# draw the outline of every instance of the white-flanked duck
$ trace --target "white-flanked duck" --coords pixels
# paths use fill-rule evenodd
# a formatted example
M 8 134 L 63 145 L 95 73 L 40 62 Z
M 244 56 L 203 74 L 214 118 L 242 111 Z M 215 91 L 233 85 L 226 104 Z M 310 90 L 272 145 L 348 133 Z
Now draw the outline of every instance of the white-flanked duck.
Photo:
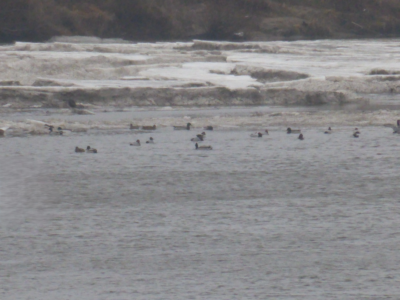
M 87 146 L 86 152 L 89 153 L 98 153 L 97 150 L 97 149 L 92 148 L 89 146 Z
M 193 142 L 205 141 L 204 140 L 202 135 L 197 135 L 196 137 L 191 139 L 192 143 Z
M 173 126 L 173 129 L 176 130 L 190 130 L 190 128 L 192 125 L 191 123 L 187 123 L 187 125 L 185 126 Z
M 130 142 L 130 146 L 141 146 L 140 140 L 135 141 L 137 142 L 131 143 Z
M 150 137 L 148 141 L 145 142 L 148 144 L 154 144 L 154 141 L 152 137 Z
M 300 140 L 304 140 L 304 138 L 303 134 L 300 134 L 298 138 Z
M 75 149 L 76 154 L 77 153 L 81 153 L 85 152 L 85 149 L 77 147 Z
M 195 145 L 195 149 L 198 150 L 211 150 L 213 149 L 212 146 L 199 146 L 197 142 Z
M 332 132 L 332 130 L 330 126 L 327 131 L 324 132 L 324 134 L 331 134 Z
M 252 137 L 261 138 L 262 137 L 262 133 L 260 132 L 256 133 L 254 133 L 249 136 Z
M 152 125 L 154 126 L 142 126 L 142 130 L 156 130 L 156 125 Z
M 287 134 L 293 134 L 291 133 L 295 134 L 299 134 L 302 132 L 300 131 L 302 130 L 298 129 L 295 130 L 290 128 L 290 127 L 288 128 L 287 129 Z
M 130 130 L 136 130 L 140 128 L 138 125 L 136 125 L 130 124 Z

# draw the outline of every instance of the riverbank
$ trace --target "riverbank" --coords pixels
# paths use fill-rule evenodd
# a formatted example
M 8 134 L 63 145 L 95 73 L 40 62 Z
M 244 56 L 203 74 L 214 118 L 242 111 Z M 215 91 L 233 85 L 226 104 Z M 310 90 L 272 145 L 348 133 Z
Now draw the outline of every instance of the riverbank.
M 318 1 L 302 0 L 206 0 L 200 1 L 194 0 L 184 1 L 178 0 L 156 1 L 141 0 L 137 1 L 121 0 L 77 1 L 58 2 L 51 0 L 19 0 L 19 7 L 7 1 L 0 4 L 0 42 L 25 41 L 46 41 L 55 36 L 70 36 L 75 35 L 120 38 L 132 41 L 188 41 L 194 39 L 242 41 L 303 40 L 326 39 L 400 37 L 400 3 L 395 0 L 357 0 L 353 1 L 331 0 Z

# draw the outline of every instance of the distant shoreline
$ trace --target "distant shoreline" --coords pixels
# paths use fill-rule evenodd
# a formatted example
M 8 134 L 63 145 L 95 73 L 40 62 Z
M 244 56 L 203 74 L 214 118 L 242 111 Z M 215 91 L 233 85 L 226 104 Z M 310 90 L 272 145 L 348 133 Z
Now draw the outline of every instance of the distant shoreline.
M 94 1 L 85 0 L 79 1 L 58 1 L 20 0 L 18 8 L 10 2 L 0 3 L 0 10 L 3 14 L 0 20 L 0 43 L 7 43 L 16 41 L 39 42 L 47 41 L 55 36 L 72 36 L 76 35 L 97 36 L 103 38 L 117 38 L 137 42 L 174 41 L 189 41 L 193 39 L 220 41 L 281 41 L 331 39 L 393 38 L 400 37 L 400 2 L 396 0 L 358 0 L 348 1 L 328 0 L 324 1 L 292 0 L 201 0 L 140 1 L 122 0 Z

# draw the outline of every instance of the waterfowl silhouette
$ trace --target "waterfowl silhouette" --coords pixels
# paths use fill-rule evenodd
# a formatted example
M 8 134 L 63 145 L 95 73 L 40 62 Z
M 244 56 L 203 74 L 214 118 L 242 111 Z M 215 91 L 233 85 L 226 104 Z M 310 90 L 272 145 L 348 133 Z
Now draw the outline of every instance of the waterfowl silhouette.
M 204 140 L 206 136 L 206 133 L 204 132 L 200 133 L 202 134 L 197 134 L 196 136 L 203 139 Z
M 288 129 L 287 127 L 287 134 L 292 134 L 293 133 L 294 134 L 301 133 L 301 130 L 299 129 L 294 130 L 289 127 Z
M 140 141 L 140 140 L 135 141 L 137 142 L 131 143 L 130 142 L 130 146 L 141 146 Z
M 154 144 L 154 141 L 152 137 L 150 137 L 148 141 L 145 142 L 148 144 Z
M 213 130 L 213 126 L 205 126 L 204 129 L 207 130 Z
M 154 126 L 142 126 L 142 130 L 156 130 L 156 125 L 152 125 Z
M 75 149 L 76 154 L 77 153 L 81 153 L 85 152 L 85 149 L 77 147 Z
M 269 132 L 266 128 L 265 130 L 265 134 L 269 135 Z
M 298 138 L 300 140 L 304 140 L 304 138 L 303 134 L 300 134 Z
M 353 133 L 353 137 L 356 138 L 358 138 L 360 133 L 357 131 Z
M 200 141 L 204 141 L 203 136 L 201 135 L 197 135 L 196 137 L 191 139 L 191 141 L 196 142 Z
M 211 150 L 213 149 L 212 146 L 199 146 L 197 142 L 195 145 L 195 149 L 198 150 Z
M 137 125 L 130 124 L 130 130 L 133 130 L 141 128 Z
M 192 125 L 191 123 L 187 123 L 187 125 L 185 126 L 173 126 L 174 130 L 190 130 L 191 125 Z
M 252 134 L 251 133 L 250 137 L 254 137 L 261 138 L 262 137 L 262 133 L 260 132 Z
M 86 152 L 89 153 L 97 153 L 97 149 L 92 148 L 89 146 L 87 146 Z
M 332 130 L 330 126 L 327 131 L 323 132 L 326 134 L 331 134 L 332 132 Z
M 46 124 L 44 126 L 48 128 L 49 130 L 49 134 L 52 135 L 63 135 L 63 129 L 61 127 L 57 127 L 57 130 L 55 130 L 55 126 Z

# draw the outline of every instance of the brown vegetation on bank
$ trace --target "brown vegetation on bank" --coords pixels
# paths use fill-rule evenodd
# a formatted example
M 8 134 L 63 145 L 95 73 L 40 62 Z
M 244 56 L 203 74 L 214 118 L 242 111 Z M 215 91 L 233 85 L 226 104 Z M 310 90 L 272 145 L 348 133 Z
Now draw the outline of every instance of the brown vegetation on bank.
M 186 40 L 196 38 L 220 40 L 262 40 L 297 39 L 400 36 L 400 1 L 395 0 L 192 0 L 19 0 L 1 0 L 0 5 L 0 41 L 7 42 L 18 40 L 43 41 L 55 36 L 66 35 L 80 35 L 121 38 L 129 40 Z

